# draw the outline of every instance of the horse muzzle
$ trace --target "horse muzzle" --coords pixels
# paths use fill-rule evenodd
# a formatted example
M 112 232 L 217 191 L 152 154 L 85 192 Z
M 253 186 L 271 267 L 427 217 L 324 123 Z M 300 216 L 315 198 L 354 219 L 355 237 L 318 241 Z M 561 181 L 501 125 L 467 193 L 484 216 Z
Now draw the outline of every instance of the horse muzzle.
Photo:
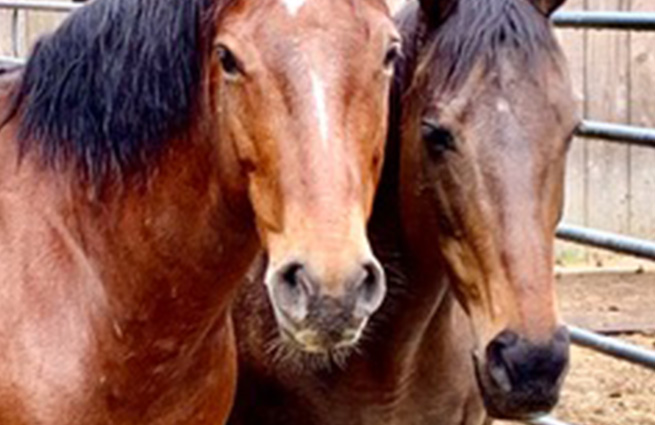
M 322 353 L 355 345 L 358 341 L 370 317 L 380 306 L 386 293 L 385 277 L 381 267 L 376 261 L 370 261 L 356 268 L 343 283 L 340 295 L 325 294 L 323 289 L 326 285 L 305 266 L 297 262 L 290 263 L 273 274 L 270 280 L 266 283 L 282 336 L 303 351 L 314 353 Z
M 484 359 L 474 356 L 476 375 L 487 412 L 496 419 L 504 419 L 525 420 L 551 411 L 558 401 L 561 386 L 568 368 L 570 338 L 565 327 L 559 327 L 549 342 L 542 344 L 535 344 L 510 330 L 503 331 L 487 345 Z

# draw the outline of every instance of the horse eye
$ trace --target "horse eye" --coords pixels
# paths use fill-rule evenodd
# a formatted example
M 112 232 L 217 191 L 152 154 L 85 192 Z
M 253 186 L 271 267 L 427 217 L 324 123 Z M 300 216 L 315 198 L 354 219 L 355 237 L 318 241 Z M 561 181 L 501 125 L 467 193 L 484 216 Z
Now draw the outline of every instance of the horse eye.
M 402 55 L 400 44 L 397 42 L 392 44 L 392 45 L 387 51 L 385 55 L 384 61 L 384 65 L 385 69 L 392 70 L 394 66 L 397 61 Z
M 426 146 L 431 153 L 437 155 L 441 155 L 448 151 L 452 151 L 456 148 L 454 135 L 446 128 L 431 123 L 425 122 L 421 126 L 421 132 L 423 140 Z
M 241 64 L 234 54 L 224 45 L 220 45 L 217 49 L 217 54 L 222 67 L 225 73 L 233 77 L 237 76 L 243 73 Z

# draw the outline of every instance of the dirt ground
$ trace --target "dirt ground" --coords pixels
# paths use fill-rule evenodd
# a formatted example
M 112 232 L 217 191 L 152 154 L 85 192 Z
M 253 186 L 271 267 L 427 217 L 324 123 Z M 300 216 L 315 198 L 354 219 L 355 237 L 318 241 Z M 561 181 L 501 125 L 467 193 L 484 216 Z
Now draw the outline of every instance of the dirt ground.
M 655 425 L 655 371 L 614 359 L 583 348 L 574 347 L 572 351 L 571 368 L 563 390 L 561 402 L 553 415 L 572 424 L 602 425 Z M 595 273 L 591 274 L 565 274 L 559 277 L 558 290 L 562 312 L 568 322 L 607 332 L 628 341 L 650 349 L 655 349 L 655 273 Z M 633 332 L 640 328 L 642 332 Z
M 586 349 L 574 347 L 570 372 L 563 390 L 561 402 L 554 415 L 558 418 L 574 424 L 603 425 L 655 425 L 655 372 L 598 354 Z M 620 336 L 624 339 L 652 349 L 655 348 L 655 334 L 650 336 L 640 335 Z

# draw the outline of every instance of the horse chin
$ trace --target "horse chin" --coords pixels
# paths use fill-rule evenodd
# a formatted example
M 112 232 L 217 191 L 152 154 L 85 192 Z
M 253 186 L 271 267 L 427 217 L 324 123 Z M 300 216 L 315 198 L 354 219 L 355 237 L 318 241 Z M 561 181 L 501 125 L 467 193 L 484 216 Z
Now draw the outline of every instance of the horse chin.
M 302 352 L 310 354 L 328 354 L 335 351 L 348 350 L 355 346 L 359 338 L 359 331 L 353 330 L 346 331 L 338 338 L 332 337 L 329 332 L 324 332 L 308 329 L 299 330 L 294 332 L 283 328 L 281 333 L 282 338 L 290 345 Z
M 330 344 L 326 344 L 324 339 L 317 337 L 317 332 L 306 330 L 298 332 L 293 332 L 281 327 L 279 337 L 274 345 L 274 349 L 273 358 L 284 363 L 285 366 L 294 368 L 300 371 L 308 371 L 312 372 L 325 371 L 329 371 L 335 369 L 344 369 L 348 360 L 353 353 L 357 352 L 357 340 L 342 341 Z
M 528 392 L 512 392 L 502 388 L 491 379 L 488 372 L 485 361 L 481 359 L 478 353 L 473 354 L 474 367 L 476 379 L 485 408 L 488 414 L 494 419 L 520 421 L 529 421 L 549 413 L 557 403 L 558 400 L 557 391 L 553 396 L 546 399 L 542 397 L 536 397 L 532 394 Z

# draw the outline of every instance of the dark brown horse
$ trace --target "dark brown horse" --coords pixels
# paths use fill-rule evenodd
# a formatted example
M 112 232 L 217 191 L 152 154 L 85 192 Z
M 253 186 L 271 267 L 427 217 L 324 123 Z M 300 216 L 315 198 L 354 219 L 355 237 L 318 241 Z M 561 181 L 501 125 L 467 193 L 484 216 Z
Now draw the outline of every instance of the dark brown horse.
M 367 243 L 366 226 L 383 157 L 389 89 L 398 43 L 395 29 L 382 0 L 96 0 L 70 17 L 59 30 L 39 42 L 25 68 L 0 75 L 0 339 L 0 424 L 125 424 L 224 424 L 234 396 L 236 358 L 230 308 L 233 294 L 261 246 L 270 260 L 266 280 L 284 333 L 299 340 L 320 338 L 324 347 L 354 344 L 369 315 L 380 305 L 385 289 L 383 274 Z M 322 322 L 336 322 L 325 335 Z
M 386 164 L 370 228 L 375 249 L 389 273 L 389 296 L 370 324 L 364 340 L 346 360 L 342 351 L 336 363 L 285 348 L 272 357 L 263 349 L 278 345 L 267 299 L 256 282 L 241 294 L 235 310 L 240 351 L 240 376 L 237 400 L 231 423 L 253 425 L 480 424 L 492 417 L 522 418 L 550 410 L 556 402 L 568 361 L 568 336 L 559 323 L 554 292 L 553 259 L 554 231 L 562 205 L 565 158 L 569 139 L 578 122 L 566 65 L 547 19 L 561 1 L 499 0 L 427 0 L 409 5 L 398 18 L 404 41 L 404 60 L 398 70 Z

